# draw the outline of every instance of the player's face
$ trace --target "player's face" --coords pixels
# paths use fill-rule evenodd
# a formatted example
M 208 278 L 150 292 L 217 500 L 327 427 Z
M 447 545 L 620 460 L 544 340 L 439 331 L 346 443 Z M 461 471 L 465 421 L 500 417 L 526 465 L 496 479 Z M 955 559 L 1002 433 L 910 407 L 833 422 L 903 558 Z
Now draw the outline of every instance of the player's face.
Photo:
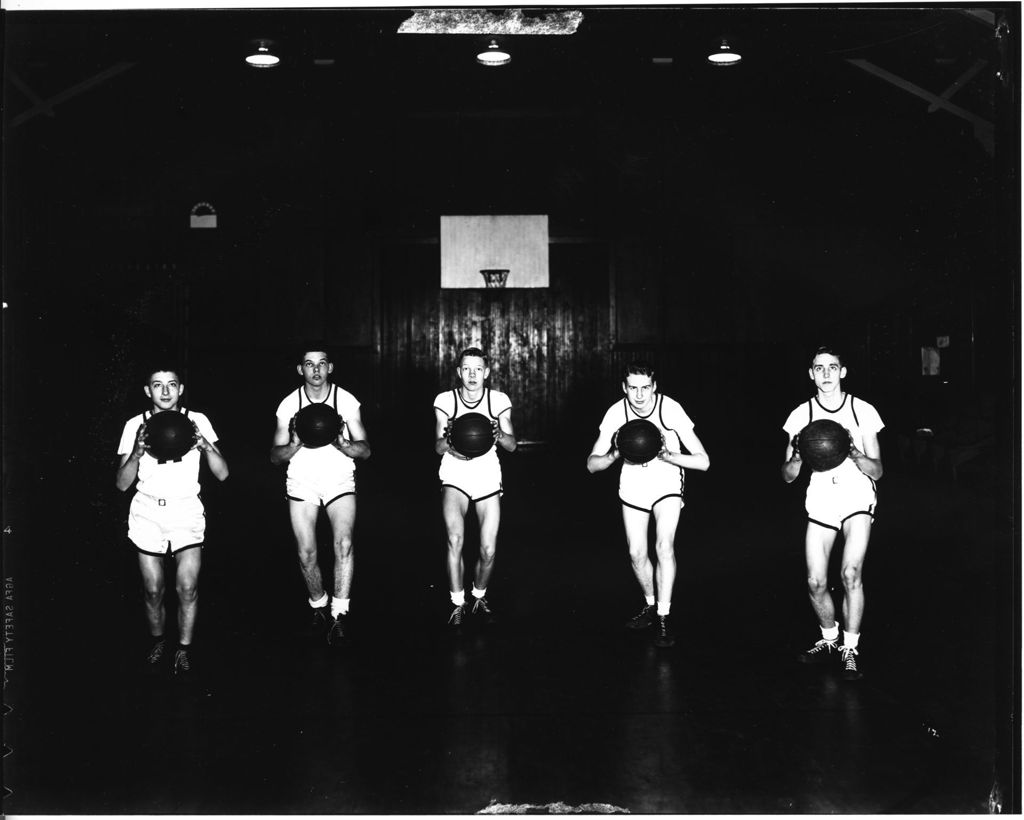
M 144 388 L 146 395 L 153 401 L 154 409 L 160 411 L 177 409 L 180 398 L 185 386 L 179 381 L 177 374 L 171 371 L 158 371 L 151 375 L 148 383 Z
M 485 380 L 489 375 L 489 369 L 481 357 L 470 356 L 463 359 L 457 371 L 458 376 L 464 387 L 468 390 L 474 391 L 482 388 Z
M 317 387 L 325 383 L 328 377 L 333 371 L 333 363 L 329 362 L 327 354 L 322 351 L 310 351 L 305 354 L 302 364 L 297 367 L 299 373 L 307 384 L 313 387 Z
M 831 392 L 839 388 L 841 380 L 846 377 L 846 368 L 841 365 L 838 358 L 833 355 L 824 353 L 816 356 L 809 371 L 810 377 L 814 382 L 818 390 L 822 392 Z
M 635 410 L 646 411 L 651 406 L 656 388 L 656 384 L 650 376 L 638 374 L 629 374 L 623 385 L 623 390 L 629 403 Z

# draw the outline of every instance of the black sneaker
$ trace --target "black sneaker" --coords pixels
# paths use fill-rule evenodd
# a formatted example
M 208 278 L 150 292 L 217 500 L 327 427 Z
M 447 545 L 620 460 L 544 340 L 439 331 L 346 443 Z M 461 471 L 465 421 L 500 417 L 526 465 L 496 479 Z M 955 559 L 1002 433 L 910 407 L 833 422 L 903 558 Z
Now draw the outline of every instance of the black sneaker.
M 338 645 L 342 643 L 347 636 L 347 614 L 339 614 L 336 618 L 332 617 L 332 622 L 327 632 L 326 640 L 329 645 Z
M 675 642 L 674 636 L 668 626 L 667 620 L 667 616 L 655 615 L 654 621 L 655 631 L 654 644 L 659 647 L 666 648 L 673 646 Z
M 837 641 L 831 641 L 823 639 L 818 641 L 808 650 L 797 655 L 797 661 L 806 664 L 818 664 L 829 663 L 838 657 L 838 648 Z
M 465 615 L 465 605 L 455 606 L 448 620 L 449 627 L 454 631 L 459 631 L 461 629 Z
M 324 606 L 312 608 L 312 613 L 310 617 L 308 629 L 311 634 L 318 637 L 328 630 L 332 623 L 329 604 L 322 605 Z
M 625 624 L 626 628 L 634 630 L 640 630 L 647 629 L 654 622 L 656 615 L 656 609 L 655 605 L 645 605 L 642 610 Z
M 844 680 L 851 681 L 860 680 L 864 675 L 858 670 L 857 657 L 858 653 L 856 648 L 844 646 L 840 648 L 842 667 L 842 676 Z
M 188 651 L 184 649 L 179 649 L 175 651 L 173 662 L 173 674 L 176 676 L 184 676 L 190 674 L 192 670 L 191 665 L 191 660 Z
M 150 668 L 154 668 L 159 665 L 165 656 L 166 648 L 166 639 L 161 638 L 156 641 L 152 647 L 146 658 L 146 662 Z
M 472 616 L 479 619 L 480 623 L 484 625 L 493 625 L 496 619 L 493 613 L 490 609 L 486 598 L 475 598 L 471 611 Z

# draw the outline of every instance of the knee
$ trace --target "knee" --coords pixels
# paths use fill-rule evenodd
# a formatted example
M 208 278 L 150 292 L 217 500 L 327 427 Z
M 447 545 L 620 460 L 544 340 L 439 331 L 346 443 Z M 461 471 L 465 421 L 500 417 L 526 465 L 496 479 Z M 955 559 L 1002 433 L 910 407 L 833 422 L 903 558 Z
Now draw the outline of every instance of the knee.
M 655 548 L 659 563 L 675 562 L 674 547 L 674 541 L 669 540 L 656 542 Z
M 823 577 L 812 575 L 808 575 L 807 582 L 808 590 L 813 597 L 824 595 L 827 591 L 827 580 Z
M 307 547 L 300 545 L 298 549 L 298 558 L 302 567 L 306 568 L 310 568 L 317 565 L 317 551 L 316 546 Z
M 344 535 L 337 538 L 335 542 L 335 553 L 338 558 L 346 558 L 352 555 L 353 547 L 353 539 L 351 535 Z
M 862 583 L 862 567 L 859 565 L 849 565 L 843 567 L 841 572 L 844 588 L 851 589 L 860 587 Z
M 464 535 L 460 532 L 449 532 L 447 536 L 448 553 L 461 555 L 464 543 Z
M 493 562 L 496 554 L 496 545 L 493 541 L 486 543 L 481 543 L 480 548 L 480 560 L 485 563 Z
M 198 583 L 197 579 L 180 580 L 176 585 L 176 591 L 179 601 L 183 603 L 192 603 L 198 598 Z
M 163 585 L 156 583 L 144 583 L 143 587 L 144 597 L 147 604 L 154 606 L 158 606 L 162 603 L 164 596 L 164 590 Z

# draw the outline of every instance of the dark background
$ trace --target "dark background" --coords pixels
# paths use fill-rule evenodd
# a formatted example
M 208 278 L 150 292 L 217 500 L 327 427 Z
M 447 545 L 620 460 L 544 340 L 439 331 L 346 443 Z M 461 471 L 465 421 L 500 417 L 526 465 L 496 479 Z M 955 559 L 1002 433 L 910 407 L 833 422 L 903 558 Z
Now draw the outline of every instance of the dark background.
M 372 492 L 417 495 L 433 482 L 430 400 L 449 383 L 456 351 L 481 340 L 492 356 L 492 385 L 512 394 L 518 436 L 580 467 L 626 362 L 638 356 L 654 361 L 662 390 L 684 403 L 716 468 L 692 489 L 711 508 L 739 476 L 743 494 L 792 499 L 773 484 L 785 442 L 780 427 L 790 409 L 810 394 L 809 352 L 826 341 L 846 351 L 848 389 L 880 409 L 887 470 L 909 474 L 921 458 L 940 469 L 949 446 L 984 444 L 961 475 L 986 502 L 988 581 L 1001 643 L 987 671 L 997 692 L 992 725 L 1005 747 L 1018 691 L 1019 619 L 1019 5 L 991 4 L 969 10 L 953 6 L 587 8 L 576 35 L 507 37 L 514 61 L 496 70 L 476 65 L 474 35 L 397 35 L 408 9 L 286 11 L 7 13 L 4 19 L 4 391 L 5 577 L 14 578 L 22 685 L 32 687 L 28 624 L 54 617 L 80 641 L 105 641 L 102 599 L 136 582 L 119 549 L 125 500 L 113 490 L 114 455 L 122 424 L 146 405 L 141 382 L 152 358 L 167 352 L 183 364 L 187 403 L 210 414 L 232 467 L 230 484 L 209 490 L 209 504 L 244 510 L 255 542 L 265 522 L 283 525 L 278 475 L 267 462 L 275 406 L 296 383 L 297 342 L 322 335 L 335 347 L 337 381 L 359 397 L 375 455 L 360 475 Z M 543 290 L 440 291 L 440 214 L 549 214 L 551 287 Z M 276 40 L 284 60 L 273 70 L 251 70 L 242 60 L 253 37 Z M 725 33 L 745 56 L 739 67 L 713 68 L 703 58 Z M 948 335 L 939 376 L 921 376 L 920 348 Z M 189 229 L 190 208 L 211 202 L 219 218 L 216 230 Z M 972 68 L 977 70 L 949 98 L 959 115 L 910 92 L 908 85 L 940 97 Z M 916 436 L 920 427 L 933 427 L 945 450 Z M 869 73 L 853 60 L 886 70 L 894 81 Z M 567 471 L 565 493 L 584 479 Z M 298 595 L 298 572 L 286 587 Z

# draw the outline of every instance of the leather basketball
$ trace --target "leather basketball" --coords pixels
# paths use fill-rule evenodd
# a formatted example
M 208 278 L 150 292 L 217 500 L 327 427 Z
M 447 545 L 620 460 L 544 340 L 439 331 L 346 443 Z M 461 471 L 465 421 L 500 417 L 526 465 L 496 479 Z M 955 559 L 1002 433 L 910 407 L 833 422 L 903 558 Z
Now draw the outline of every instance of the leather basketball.
M 336 410 L 330 405 L 322 403 L 309 404 L 300 409 L 295 419 L 295 430 L 304 446 L 308 448 L 317 448 L 325 446 L 335 440 L 341 430 L 341 420 Z
M 806 461 L 813 471 L 820 472 L 835 468 L 847 458 L 850 448 L 850 439 L 848 431 L 834 420 L 822 419 L 810 423 L 799 432 L 797 443 L 801 458 Z
M 494 437 L 491 419 L 479 413 L 470 413 L 458 417 L 451 423 L 450 438 L 451 445 L 461 454 L 469 458 L 475 458 L 489 451 L 494 444 Z
M 191 421 L 182 413 L 172 410 L 154 413 L 146 422 L 145 438 L 151 455 L 160 462 L 175 461 L 180 460 L 195 443 L 195 430 Z
M 662 439 L 660 431 L 656 425 L 645 419 L 634 419 L 620 427 L 616 439 L 616 446 L 626 461 L 635 464 L 644 464 L 655 458 L 662 448 Z

